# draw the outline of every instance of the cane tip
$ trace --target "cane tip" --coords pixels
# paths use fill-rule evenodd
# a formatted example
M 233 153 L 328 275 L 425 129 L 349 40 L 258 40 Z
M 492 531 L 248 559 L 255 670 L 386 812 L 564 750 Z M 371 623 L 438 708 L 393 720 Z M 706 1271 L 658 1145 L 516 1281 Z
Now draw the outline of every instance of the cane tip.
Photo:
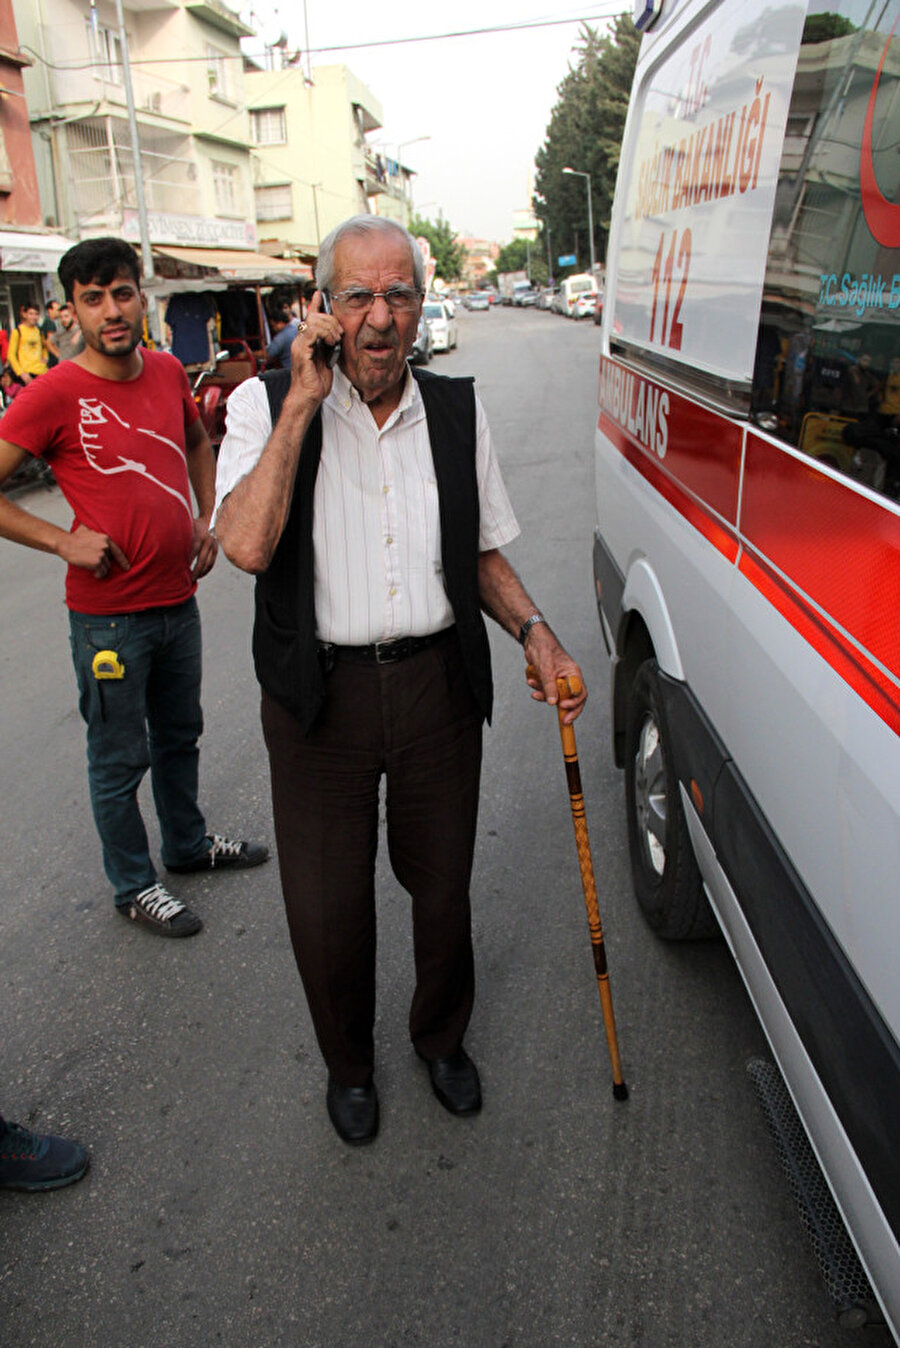
M 626 1084 L 622 1081 L 613 1084 L 613 1092 L 614 1098 L 618 1101 L 626 1101 L 629 1097 L 629 1092 Z

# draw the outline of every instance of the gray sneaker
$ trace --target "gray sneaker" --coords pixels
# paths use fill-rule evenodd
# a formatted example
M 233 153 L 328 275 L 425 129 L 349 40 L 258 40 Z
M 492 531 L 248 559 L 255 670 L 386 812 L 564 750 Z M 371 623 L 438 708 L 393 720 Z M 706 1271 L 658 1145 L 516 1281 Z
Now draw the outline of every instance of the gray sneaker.
M 14 1123 L 0 1119 L 0 1188 L 29 1191 L 39 1191 L 63 1187 L 80 1179 L 88 1169 L 88 1153 L 79 1143 L 50 1135 L 38 1135 Z
M 159 935 L 175 938 L 191 936 L 202 929 L 202 921 L 187 906 L 173 896 L 158 882 L 140 892 L 130 903 L 117 908 L 118 912 Z
M 269 855 L 268 849 L 264 844 L 243 840 L 234 840 L 218 834 L 207 835 L 208 847 L 202 856 L 186 863 L 167 864 L 166 868 L 169 872 L 181 874 L 220 869 L 243 869 L 255 867 L 265 862 Z

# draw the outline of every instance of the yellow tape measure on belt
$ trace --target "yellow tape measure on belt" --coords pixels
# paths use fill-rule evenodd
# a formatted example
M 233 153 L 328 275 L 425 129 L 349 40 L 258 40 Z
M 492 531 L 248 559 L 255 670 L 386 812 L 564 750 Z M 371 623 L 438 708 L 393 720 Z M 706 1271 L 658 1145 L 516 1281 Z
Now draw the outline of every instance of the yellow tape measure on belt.
M 124 679 L 125 667 L 119 658 L 117 652 L 110 650 L 102 650 L 95 655 L 92 664 L 92 672 L 96 680 L 117 679 Z

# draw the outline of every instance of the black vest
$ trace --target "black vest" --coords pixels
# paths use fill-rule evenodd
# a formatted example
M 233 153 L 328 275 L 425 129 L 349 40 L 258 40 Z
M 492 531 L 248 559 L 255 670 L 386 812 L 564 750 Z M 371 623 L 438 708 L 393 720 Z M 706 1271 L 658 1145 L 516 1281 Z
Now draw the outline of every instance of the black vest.
M 321 411 L 310 424 L 301 449 L 292 502 L 286 524 L 267 571 L 256 578 L 253 653 L 257 677 L 265 692 L 296 717 L 307 734 L 321 710 L 325 695 L 325 682 L 317 643 L 314 604 L 313 499 L 322 445 Z M 438 490 L 444 586 L 453 610 L 466 672 L 474 697 L 486 721 L 491 719 L 492 683 L 489 642 L 481 612 L 478 583 L 479 531 L 479 504 L 475 457 L 476 413 L 472 378 L 450 378 L 412 369 L 423 398 Z M 274 426 L 290 382 L 290 370 L 276 370 L 264 374 Z

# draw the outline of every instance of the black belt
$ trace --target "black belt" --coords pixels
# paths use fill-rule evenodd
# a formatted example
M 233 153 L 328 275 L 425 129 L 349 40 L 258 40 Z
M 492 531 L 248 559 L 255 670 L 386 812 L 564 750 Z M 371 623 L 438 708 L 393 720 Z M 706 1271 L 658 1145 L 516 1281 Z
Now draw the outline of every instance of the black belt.
M 456 629 L 452 626 L 435 633 L 418 637 L 405 637 L 383 641 L 364 646 L 346 646 L 318 641 L 318 647 L 327 662 L 340 659 L 355 663 L 376 664 L 393 663 L 404 660 L 448 638 Z

